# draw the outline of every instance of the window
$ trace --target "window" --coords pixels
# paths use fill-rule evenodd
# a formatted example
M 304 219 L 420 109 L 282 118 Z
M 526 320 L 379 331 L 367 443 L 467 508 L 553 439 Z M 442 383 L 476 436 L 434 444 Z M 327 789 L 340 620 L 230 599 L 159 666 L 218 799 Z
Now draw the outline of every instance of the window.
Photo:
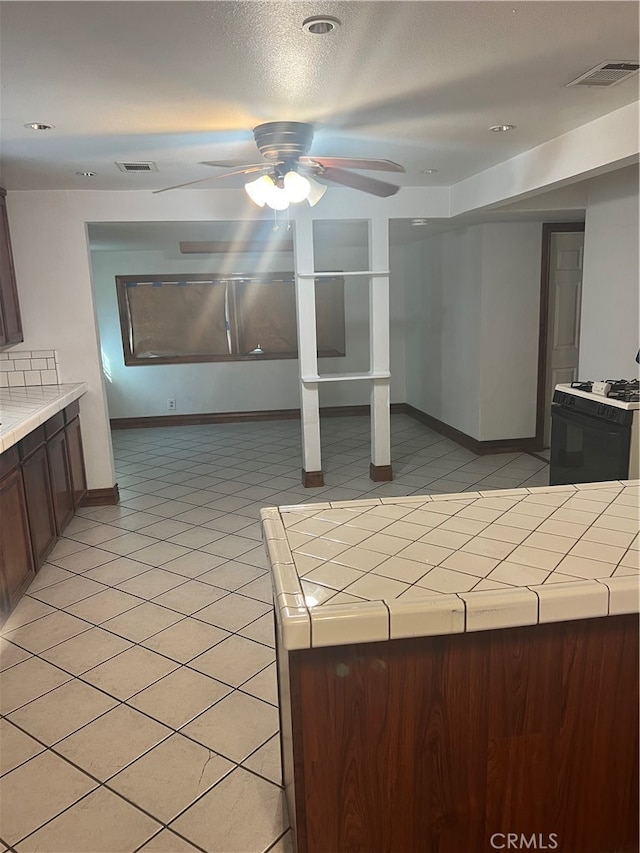
M 280 273 L 267 276 L 219 277 L 209 275 L 173 276 L 117 276 L 116 281 L 125 365 L 135 365 L 213 361 L 264 360 L 297 357 L 297 335 L 294 279 L 290 273 Z M 337 274 L 335 278 L 318 279 L 315 287 L 318 348 L 319 357 L 345 356 L 344 279 Z

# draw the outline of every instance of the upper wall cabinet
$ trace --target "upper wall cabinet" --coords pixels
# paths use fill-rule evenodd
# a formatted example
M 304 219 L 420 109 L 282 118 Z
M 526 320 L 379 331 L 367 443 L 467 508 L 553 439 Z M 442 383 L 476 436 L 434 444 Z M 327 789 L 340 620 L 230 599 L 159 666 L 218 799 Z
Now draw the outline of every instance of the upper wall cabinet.
M 0 187 L 0 347 L 23 342 L 23 335 L 10 237 L 6 205 L 6 191 Z

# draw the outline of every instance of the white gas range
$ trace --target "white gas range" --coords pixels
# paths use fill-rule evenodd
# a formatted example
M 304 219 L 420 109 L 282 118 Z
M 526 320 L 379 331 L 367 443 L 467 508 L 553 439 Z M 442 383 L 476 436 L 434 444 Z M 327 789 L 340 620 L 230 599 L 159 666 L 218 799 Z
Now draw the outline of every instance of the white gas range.
M 551 485 L 640 478 L 640 388 L 638 380 L 604 380 L 591 382 L 579 382 L 557 385 L 553 396 L 550 471 Z

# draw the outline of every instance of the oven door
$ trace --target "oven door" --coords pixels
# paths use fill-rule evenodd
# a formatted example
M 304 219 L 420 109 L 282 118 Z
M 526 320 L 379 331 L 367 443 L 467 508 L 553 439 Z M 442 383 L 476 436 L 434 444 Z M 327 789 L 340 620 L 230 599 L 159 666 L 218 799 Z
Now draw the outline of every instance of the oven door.
M 551 411 L 552 422 L 550 464 L 550 485 L 608 481 L 628 478 L 631 432 L 630 424 L 622 425 L 609 422 L 600 418 L 576 412 L 557 404 L 552 404 Z

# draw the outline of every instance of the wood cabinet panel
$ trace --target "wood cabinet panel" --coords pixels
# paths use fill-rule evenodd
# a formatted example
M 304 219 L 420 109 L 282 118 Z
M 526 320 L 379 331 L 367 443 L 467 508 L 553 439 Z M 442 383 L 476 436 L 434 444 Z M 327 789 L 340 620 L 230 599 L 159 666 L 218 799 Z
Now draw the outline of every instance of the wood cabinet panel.
M 340 853 L 348 851 L 392 851 L 396 853 L 481 853 L 492 849 L 492 834 L 513 832 L 549 842 L 552 832 L 557 838 L 557 850 L 575 853 L 635 853 L 638 849 L 638 615 L 630 615 L 457 635 L 294 651 L 289 654 L 291 711 L 295 775 L 295 819 L 298 853 Z M 290 769 L 285 759 L 285 787 L 292 803 Z
M 3 478 L 18 466 L 20 461 L 18 447 L 15 445 L 10 448 L 0 455 L 0 479 Z
M 67 443 L 72 490 L 72 499 L 74 510 L 79 507 L 87 493 L 87 486 L 83 452 L 82 438 L 79 418 L 75 417 L 65 428 Z
M 65 422 L 64 417 L 64 411 L 60 411 L 50 418 L 44 423 L 44 430 L 45 438 L 47 441 L 64 427 Z
M 6 207 L 5 190 L 0 187 L 0 345 L 14 344 L 23 341 L 23 335 L 10 237 L 8 220 Z
M 63 429 L 47 442 L 46 449 L 48 461 L 54 512 L 56 521 L 57 532 L 60 536 L 73 516 L 74 511 L 73 500 L 73 492 L 68 454 L 66 434 Z
M 27 508 L 33 553 L 36 569 L 42 565 L 57 539 L 57 531 L 46 448 L 43 444 L 39 449 L 23 462 L 22 468 Z
M 35 575 L 34 566 L 21 468 L 17 467 L 0 481 L 0 575 L 2 579 L 3 593 L 2 607 L 6 610 L 11 610 Z

